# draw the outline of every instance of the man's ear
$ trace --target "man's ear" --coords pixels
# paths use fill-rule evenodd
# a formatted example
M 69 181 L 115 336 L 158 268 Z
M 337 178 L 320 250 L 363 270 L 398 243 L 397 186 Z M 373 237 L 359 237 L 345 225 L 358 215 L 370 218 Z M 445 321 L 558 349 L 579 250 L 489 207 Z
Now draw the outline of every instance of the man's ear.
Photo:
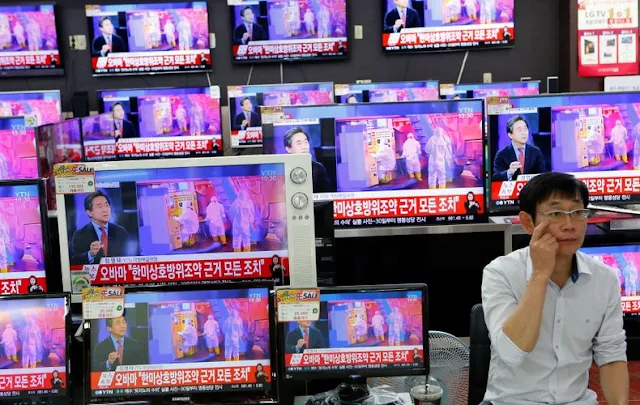
M 535 227 L 534 221 L 530 214 L 527 213 L 523 211 L 520 211 L 519 215 L 519 219 L 521 224 L 528 235 L 532 235 Z

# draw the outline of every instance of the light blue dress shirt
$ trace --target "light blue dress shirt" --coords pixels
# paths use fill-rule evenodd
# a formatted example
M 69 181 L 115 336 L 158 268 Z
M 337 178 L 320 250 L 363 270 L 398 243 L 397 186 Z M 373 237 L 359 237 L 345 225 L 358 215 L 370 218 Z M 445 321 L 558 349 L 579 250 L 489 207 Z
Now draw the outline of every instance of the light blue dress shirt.
M 98 241 L 101 241 L 102 232 L 99 225 L 98 225 L 92 221 L 91 223 L 98 237 Z M 88 256 L 89 262 L 92 263 L 96 256 L 92 256 L 90 250 L 87 252 Z M 104 227 L 104 232 L 105 232 L 107 236 L 107 241 L 108 239 L 108 228 L 109 224 L 107 223 Z

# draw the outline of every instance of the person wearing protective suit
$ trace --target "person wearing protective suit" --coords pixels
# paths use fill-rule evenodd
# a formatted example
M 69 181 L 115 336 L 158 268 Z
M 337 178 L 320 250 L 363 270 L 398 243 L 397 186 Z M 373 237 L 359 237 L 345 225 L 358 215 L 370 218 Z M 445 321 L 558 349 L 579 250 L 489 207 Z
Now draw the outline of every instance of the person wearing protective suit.
M 391 182 L 393 179 L 393 173 L 396 167 L 396 162 L 395 153 L 391 147 L 387 142 L 381 141 L 379 138 L 377 141 L 379 145 L 378 150 L 374 157 L 378 164 L 378 178 L 380 183 L 385 184 Z
M 239 361 L 240 342 L 243 334 L 243 324 L 237 310 L 233 309 L 229 317 L 225 321 L 223 326 L 225 350 L 225 361 Z
M 3 214 L 0 214 L 0 273 L 5 273 L 9 272 L 9 260 L 10 248 L 12 241 L 11 242 L 10 228 L 9 224 Z
M 590 165 L 595 166 L 599 165 L 601 162 L 601 157 L 605 146 L 604 139 L 603 135 L 598 127 L 594 126 L 589 129 L 589 134 L 587 139 L 587 143 L 588 155 Z
M 220 330 L 218 322 L 214 319 L 213 315 L 209 315 L 207 320 L 204 325 L 204 333 L 207 347 L 210 353 L 215 352 L 216 355 L 220 354 L 219 341 L 219 336 Z
M 403 326 L 403 318 L 399 308 L 394 306 L 393 311 L 389 316 L 387 322 L 389 326 L 389 346 L 397 346 L 401 345 L 402 334 Z
M 494 4 L 495 0 L 481 0 L 481 8 L 480 15 L 482 24 L 492 24 L 495 13 Z
M 366 340 L 368 333 L 368 329 L 366 321 L 363 319 L 362 315 L 359 315 L 356 321 L 353 326 L 355 329 L 355 335 L 357 343 L 364 343 Z
M 179 46 L 180 50 L 190 50 L 192 45 L 192 31 L 190 23 L 186 17 L 182 16 L 177 26 L 179 37 Z
M 186 133 L 188 129 L 187 118 L 187 113 L 183 105 L 181 103 L 177 108 L 175 114 L 175 119 L 178 127 L 182 132 Z
M 329 10 L 323 5 L 318 13 L 318 29 L 317 34 L 318 32 L 317 38 L 327 38 L 331 36 L 331 32 L 330 27 L 331 24 Z
M 204 119 L 204 110 L 200 104 L 196 103 L 193 107 L 191 111 L 191 130 L 190 132 L 192 136 L 198 136 L 204 134 L 204 128 L 205 124 Z
M 19 22 L 21 21 L 16 21 L 16 23 L 14 27 L 14 34 L 16 41 L 22 48 L 26 48 L 26 44 L 25 31 L 24 26 Z
M 216 196 L 210 198 L 210 204 L 207 206 L 205 219 L 209 222 L 209 231 L 214 242 L 220 240 L 223 245 L 226 245 L 227 241 L 226 239 L 224 222 L 226 215 L 224 207 L 218 200 Z
M 164 27 L 164 32 L 167 43 L 173 47 L 176 47 L 176 38 L 175 33 L 176 29 L 175 26 L 171 20 L 172 19 L 168 19 Z
M 315 16 L 311 9 L 312 8 L 307 8 L 307 9 L 304 15 L 304 21 L 306 30 L 309 35 L 315 35 Z
M 637 271 L 633 265 L 627 262 L 622 268 L 622 273 L 624 280 L 624 288 L 626 296 L 637 296 L 637 282 L 638 276 Z
M 183 245 L 188 246 L 194 245 L 189 240 L 192 236 L 198 233 L 199 229 L 199 221 L 197 213 L 193 210 L 193 206 L 191 201 L 184 201 L 183 204 L 182 211 L 179 217 L 174 217 L 174 219 L 180 223 L 181 231 L 181 236 Z
M 422 153 L 420 142 L 415 139 L 415 135 L 413 133 L 409 133 L 403 145 L 402 157 L 404 157 L 406 162 L 406 167 L 410 178 L 415 178 L 419 181 L 422 181 L 422 176 L 420 160 L 420 156 Z
M 477 20 L 477 13 L 476 0 L 465 0 L 465 4 L 466 12 L 468 17 L 474 20 Z
M 42 39 L 41 30 L 39 25 L 36 21 L 32 20 L 27 24 L 26 31 L 27 35 L 28 49 L 31 51 L 40 51 Z
M 614 153 L 616 160 L 621 160 L 625 163 L 628 163 L 628 153 L 627 146 L 628 136 L 627 129 L 623 126 L 621 121 L 617 120 L 614 128 L 610 131 L 611 138 L 613 145 Z
M 22 368 L 36 368 L 38 346 L 40 343 L 40 339 L 39 332 L 35 326 L 33 320 L 29 320 L 26 327 L 21 331 L 22 351 Z
M 4 331 L 2 335 L 2 342 L 4 346 L 4 353 L 7 359 L 16 363 L 18 362 L 17 353 L 17 349 L 16 345 L 17 341 L 17 334 L 15 330 L 11 324 L 7 324 Z
M 247 190 L 241 190 L 238 196 L 230 208 L 230 216 L 232 219 L 232 226 L 233 248 L 236 253 L 242 251 L 251 252 L 251 230 L 255 221 L 255 207 Z
M 437 127 L 439 128 L 435 128 L 434 134 L 430 137 L 425 147 L 425 152 L 429 155 L 428 164 L 428 182 L 429 188 L 446 188 L 447 168 L 452 162 L 452 147 L 450 139 L 443 128 Z
M 193 320 L 190 319 L 187 324 L 183 330 L 180 334 L 183 339 L 182 347 L 183 345 L 183 353 L 185 356 L 189 355 L 193 355 L 195 352 L 195 347 L 198 341 L 198 334 L 196 328 L 194 327 Z
M 376 311 L 372 319 L 372 324 L 374 332 L 376 339 L 380 341 L 384 341 L 384 319 L 380 313 L 379 311 Z

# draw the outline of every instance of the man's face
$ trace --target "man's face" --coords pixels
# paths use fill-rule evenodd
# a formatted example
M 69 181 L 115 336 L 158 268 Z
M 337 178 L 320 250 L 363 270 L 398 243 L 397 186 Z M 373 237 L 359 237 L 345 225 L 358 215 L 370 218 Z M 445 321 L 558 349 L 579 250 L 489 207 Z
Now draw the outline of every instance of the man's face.
M 246 9 L 244 12 L 242 17 L 245 22 L 250 24 L 254 22 L 255 18 L 255 17 L 254 13 L 252 9 Z
M 116 120 L 123 120 L 125 115 L 125 113 L 124 108 L 120 105 L 118 105 L 114 107 L 113 112 L 113 118 Z
M 358 102 L 357 98 L 353 96 L 352 96 L 347 99 L 347 103 L 352 104 L 354 104 Z
M 311 321 L 299 321 L 298 323 L 300 327 L 304 329 L 308 329 L 310 327 L 311 323 Z
M 400 8 L 407 8 L 408 6 L 408 0 L 394 0 L 395 5 Z
M 291 139 L 291 146 L 286 148 L 289 154 L 296 154 L 309 153 L 309 143 L 307 138 L 304 133 L 299 132 L 293 135 Z
M 94 198 L 92 204 L 92 209 L 86 212 L 90 218 L 96 221 L 105 223 L 109 222 L 110 218 L 111 211 L 109 202 L 104 196 L 99 196 Z
M 527 143 L 529 135 L 529 130 L 526 122 L 521 120 L 515 122 L 512 128 L 512 132 L 508 134 L 511 139 L 515 142 L 523 145 Z
M 242 105 L 242 107 L 243 111 L 247 112 L 251 112 L 253 110 L 253 106 L 251 100 L 245 100 Z
M 111 335 L 115 336 L 116 337 L 123 337 L 126 335 L 127 329 L 127 324 L 125 318 L 121 316 L 122 317 L 114 318 L 113 317 L 111 327 L 107 328 Z
M 103 34 L 106 35 L 112 35 L 114 30 L 114 29 L 113 25 L 111 21 L 107 19 L 102 22 L 102 25 L 100 29 Z

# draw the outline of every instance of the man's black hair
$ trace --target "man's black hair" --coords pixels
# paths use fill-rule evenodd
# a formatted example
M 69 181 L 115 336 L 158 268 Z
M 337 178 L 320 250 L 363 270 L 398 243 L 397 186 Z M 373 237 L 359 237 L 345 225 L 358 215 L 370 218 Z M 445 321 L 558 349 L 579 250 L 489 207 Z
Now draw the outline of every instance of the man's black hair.
M 111 22 L 111 19 L 108 17 L 103 17 L 99 22 L 99 27 L 101 28 L 103 27 L 103 23 L 108 20 Z
M 284 145 L 287 148 L 291 147 L 292 143 L 292 139 L 294 135 L 300 133 L 304 134 L 307 139 L 308 142 L 310 143 L 309 135 L 300 127 L 296 126 L 288 130 L 285 134 L 283 139 Z
M 113 104 L 112 104 L 110 108 L 110 111 L 113 112 L 117 106 L 119 106 L 123 108 L 124 110 L 124 107 L 121 102 L 117 102 Z
M 248 10 L 252 10 L 252 7 L 250 6 L 246 6 L 243 8 L 242 9 L 240 13 L 241 16 L 244 17 L 244 13 Z
M 520 210 L 529 214 L 535 220 L 538 207 L 539 204 L 554 196 L 573 200 L 578 198 L 582 201 L 584 209 L 588 207 L 589 201 L 589 192 L 585 183 L 569 174 L 557 172 L 546 172 L 538 175 L 532 178 L 522 189 L 519 196 L 520 204 Z
M 104 192 L 100 191 L 96 191 L 96 192 L 91 193 L 86 196 L 84 201 L 84 205 L 85 211 L 91 211 L 92 209 L 92 205 L 95 198 L 100 197 L 104 197 L 111 206 L 111 202 L 109 197 Z
M 356 99 L 356 101 L 358 101 L 356 96 L 354 94 L 350 94 L 346 99 L 346 101 L 347 101 L 352 98 Z
M 241 102 L 241 106 L 244 106 L 245 101 L 249 100 L 250 102 L 251 100 L 251 98 L 250 97 L 246 97 L 244 98 L 243 98 Z
M 507 122 L 507 133 L 509 133 L 509 134 L 513 133 L 513 128 L 515 124 L 519 121 L 521 121 L 525 123 L 527 127 L 527 129 L 529 129 L 529 125 L 525 118 L 520 115 L 517 115 L 513 117 Z
M 112 327 L 113 323 L 113 319 L 116 319 L 114 318 L 107 318 L 106 321 L 106 326 L 108 327 Z M 125 313 L 125 311 L 123 311 L 122 317 L 125 318 L 125 322 L 126 322 Z M 119 318 L 118 316 L 117 318 Z

